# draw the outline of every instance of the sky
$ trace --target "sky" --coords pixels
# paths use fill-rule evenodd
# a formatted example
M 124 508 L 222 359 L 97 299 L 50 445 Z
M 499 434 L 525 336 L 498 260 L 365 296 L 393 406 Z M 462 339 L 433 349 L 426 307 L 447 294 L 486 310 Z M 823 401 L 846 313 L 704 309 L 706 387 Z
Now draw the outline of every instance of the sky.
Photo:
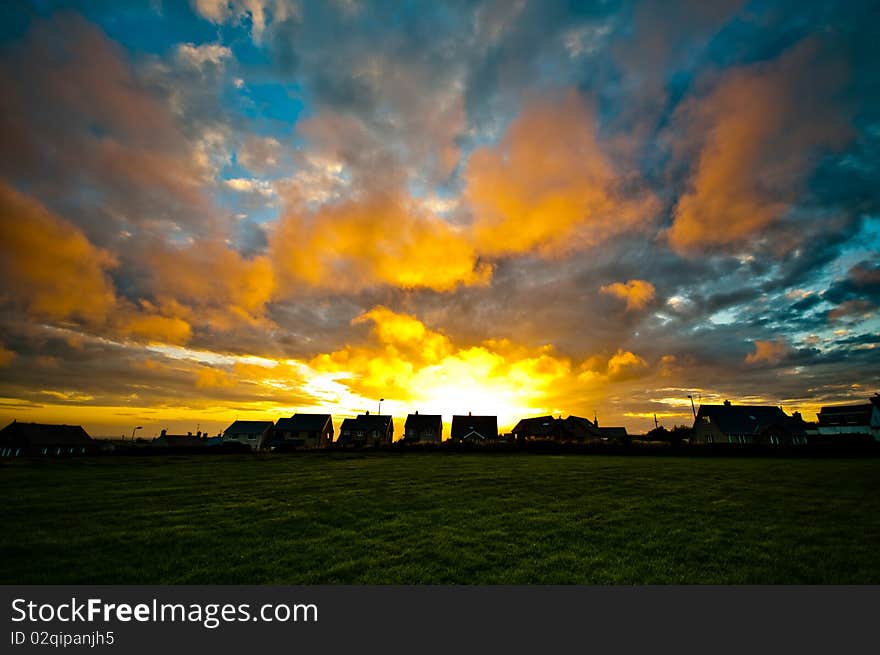
M 217 0 L 117 2 L 3 2 L 0 15 L 0 420 L 80 423 L 95 437 L 223 429 L 234 419 L 275 419 L 298 412 L 330 412 L 336 421 L 369 410 L 393 414 L 398 437 L 407 413 L 495 414 L 504 430 L 525 416 L 575 414 L 644 433 L 657 419 L 667 427 L 692 422 L 691 401 L 771 404 L 811 419 L 821 405 L 865 401 L 880 389 L 880 43 L 876 36 L 880 7 L 873 1 L 499 1 Z

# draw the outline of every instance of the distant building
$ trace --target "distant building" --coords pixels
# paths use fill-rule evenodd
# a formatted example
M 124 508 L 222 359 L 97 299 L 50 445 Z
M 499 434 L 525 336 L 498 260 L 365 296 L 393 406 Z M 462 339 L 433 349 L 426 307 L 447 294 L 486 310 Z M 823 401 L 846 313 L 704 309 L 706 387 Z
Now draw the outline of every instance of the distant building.
M 344 419 L 340 428 L 339 444 L 355 446 L 377 446 L 391 444 L 394 430 L 392 417 L 388 415 L 378 415 L 367 412 L 354 418 Z
M 582 443 L 592 441 L 598 441 L 604 436 L 602 431 L 616 431 L 623 430 L 625 435 L 625 428 L 604 428 L 600 430 L 595 423 L 588 419 L 571 415 L 565 419 L 548 416 L 521 419 L 511 431 L 518 442 L 537 441 L 573 442 Z
M 407 443 L 440 443 L 442 440 L 442 419 L 441 415 L 429 415 L 421 414 L 417 411 L 413 414 L 409 414 L 405 422 L 404 435 L 404 441 Z
M 880 395 L 875 395 L 865 404 L 822 407 L 817 416 L 818 424 L 814 430 L 819 437 L 849 436 L 870 436 L 876 441 L 880 441 Z
M 467 416 L 459 415 L 453 416 L 451 428 L 451 441 L 455 443 L 478 443 L 493 442 L 498 440 L 497 416 L 473 416 L 470 412 Z
M 154 439 L 151 444 L 154 447 L 188 448 L 205 446 L 207 439 L 205 434 L 204 437 L 200 431 L 194 436 L 190 431 L 185 435 L 180 435 L 168 434 L 164 428 L 158 437 Z
M 793 416 L 786 415 L 781 408 L 770 406 L 734 405 L 725 400 L 723 405 L 701 405 L 695 421 L 691 443 L 700 444 L 725 443 L 783 445 L 793 445 L 806 444 L 806 425 L 798 413 Z
M 289 418 L 281 418 L 276 422 L 272 441 L 273 446 L 282 445 L 297 448 L 322 448 L 330 446 L 333 442 L 334 432 L 331 414 L 313 414 L 297 413 Z
M 248 445 L 253 450 L 259 450 L 267 447 L 269 441 L 273 433 L 274 425 L 272 421 L 255 421 L 237 420 L 226 429 L 223 434 L 223 443 L 236 442 Z
M 97 453 L 99 444 L 80 426 L 49 424 L 27 423 L 14 421 L 0 431 L 0 456 L 5 457 L 32 456 L 67 456 Z

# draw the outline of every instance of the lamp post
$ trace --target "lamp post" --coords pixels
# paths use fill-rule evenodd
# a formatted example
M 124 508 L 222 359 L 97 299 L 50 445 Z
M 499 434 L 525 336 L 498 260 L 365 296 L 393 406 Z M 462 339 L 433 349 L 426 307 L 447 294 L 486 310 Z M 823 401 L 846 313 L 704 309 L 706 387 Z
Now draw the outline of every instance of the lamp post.
M 380 398 L 379 400 L 378 409 L 378 414 L 381 415 L 381 403 L 385 400 L 384 398 Z
M 142 429 L 142 426 L 137 426 L 133 428 L 131 435 L 131 439 L 133 442 L 134 438 L 134 434 L 136 430 L 138 430 Z

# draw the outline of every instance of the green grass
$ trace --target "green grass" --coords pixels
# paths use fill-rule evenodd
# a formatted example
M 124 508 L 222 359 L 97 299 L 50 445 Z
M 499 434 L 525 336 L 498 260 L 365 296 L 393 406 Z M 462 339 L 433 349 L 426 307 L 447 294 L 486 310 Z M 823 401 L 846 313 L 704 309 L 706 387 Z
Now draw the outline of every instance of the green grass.
M 880 459 L 823 460 L 460 454 L 348 455 L 335 453 L 302 456 L 120 457 L 6 463 L 1 466 L 0 583 L 265 584 L 368 583 L 586 583 L 591 584 L 744 583 L 880 583 Z

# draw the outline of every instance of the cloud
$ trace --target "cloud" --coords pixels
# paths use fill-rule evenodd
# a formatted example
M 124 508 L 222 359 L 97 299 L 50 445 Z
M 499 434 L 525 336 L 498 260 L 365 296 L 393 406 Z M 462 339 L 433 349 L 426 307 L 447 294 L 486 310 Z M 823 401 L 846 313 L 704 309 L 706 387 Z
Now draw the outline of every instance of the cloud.
M 253 135 L 247 135 L 244 139 L 241 146 L 236 152 L 237 162 L 254 173 L 262 175 L 275 168 L 281 163 L 283 149 L 281 144 L 277 139 L 270 137 L 260 137 Z
M 43 205 L 21 194 L 4 181 L 0 180 L 0 266 L 4 297 L 34 316 L 57 320 L 76 318 L 92 324 L 103 324 L 115 306 L 115 293 L 108 274 L 118 263 L 108 251 L 94 246 L 78 228 L 47 210 Z
M 196 373 L 195 386 L 200 389 L 230 388 L 236 386 L 236 381 L 230 374 L 223 370 L 209 367 L 200 367 Z
M 708 95 L 689 99 L 676 111 L 675 124 L 686 136 L 680 145 L 685 156 L 696 158 L 685 193 L 678 200 L 674 209 L 674 222 L 668 233 L 669 244 L 679 253 L 696 254 L 708 248 L 728 248 L 741 245 L 784 217 L 802 192 L 807 177 L 824 151 L 842 148 L 852 137 L 853 129 L 836 97 L 846 75 L 840 62 L 820 52 L 818 43 L 807 41 L 792 48 L 777 59 L 726 71 Z
M 225 65 L 225 61 L 233 57 L 232 51 L 228 47 L 217 44 L 207 44 L 197 45 L 190 43 L 182 43 L 177 46 L 176 55 L 178 61 L 185 66 L 197 70 L 202 70 L 207 64 L 221 69 Z
M 122 47 L 79 16 L 60 11 L 47 19 L 35 19 L 25 37 L 6 46 L 0 65 L 0 138 L 4 143 L 4 157 L 0 158 L 0 173 L 13 183 L 25 185 L 48 206 L 84 228 L 92 239 L 108 243 L 122 227 L 172 220 L 193 225 L 208 225 L 218 217 L 204 187 L 206 171 L 198 157 L 198 147 L 172 108 L 181 97 L 130 64 Z
M 266 325 L 264 318 L 265 310 L 276 289 L 275 275 L 272 264 L 267 256 L 245 257 L 222 242 L 204 239 L 195 243 L 179 247 L 170 246 L 161 242 L 142 244 L 149 256 L 139 254 L 146 269 L 140 271 L 138 291 L 148 304 L 162 314 L 196 325 L 206 326 L 213 330 L 226 331 L 241 325 Z
M 192 336 L 192 329 L 189 323 L 179 318 L 163 316 L 155 314 L 135 314 L 126 319 L 123 323 L 122 328 L 123 333 L 140 340 L 170 344 L 186 344 Z
M 747 355 L 744 361 L 748 364 L 758 364 L 762 363 L 769 364 L 778 364 L 789 352 L 789 348 L 785 340 L 780 338 L 772 341 L 760 340 L 755 340 L 753 344 L 755 348 L 754 352 Z
M 647 373 L 648 365 L 646 361 L 641 357 L 631 352 L 620 349 L 608 360 L 607 369 L 608 378 L 614 381 L 620 381 L 634 379 L 642 377 Z
M 253 41 L 260 43 L 267 26 L 272 22 L 282 22 L 290 18 L 298 16 L 299 3 L 292 0 L 194 0 L 193 7 L 197 13 L 206 19 L 216 24 L 249 22 Z
M 16 353 L 2 345 L 0 345 L 0 368 L 10 366 L 16 357 Z
M 404 288 L 426 288 L 447 292 L 461 285 L 486 284 L 491 274 L 491 266 L 478 260 L 478 254 L 465 233 L 429 212 L 405 196 L 387 193 L 378 193 L 364 198 L 354 198 L 322 206 L 313 212 L 304 207 L 288 209 L 270 238 L 271 253 L 281 278 L 290 283 L 341 291 L 355 291 L 379 284 L 389 284 Z
M 877 306 L 871 301 L 862 299 L 846 300 L 828 312 L 827 317 L 829 321 L 833 322 L 840 321 L 844 319 L 859 320 L 865 320 L 874 315 Z
M 270 181 L 254 178 L 232 178 L 224 180 L 224 184 L 229 188 L 242 193 L 252 193 L 261 195 L 265 197 L 271 197 L 275 195 L 275 191 L 273 186 Z
M 643 228 L 658 209 L 654 197 L 648 192 L 639 189 L 633 176 L 617 170 L 596 139 L 594 114 L 577 92 L 571 91 L 558 100 L 531 101 L 510 126 L 497 145 L 479 148 L 471 155 L 467 165 L 464 195 L 475 216 L 473 230 L 481 251 L 491 255 L 508 255 L 536 250 L 545 256 L 598 244 L 617 234 Z
M 632 311 L 644 309 L 655 298 L 655 288 L 653 284 L 644 280 L 633 279 L 625 283 L 617 282 L 600 287 L 600 292 L 604 294 L 609 295 L 625 300 L 627 311 Z

